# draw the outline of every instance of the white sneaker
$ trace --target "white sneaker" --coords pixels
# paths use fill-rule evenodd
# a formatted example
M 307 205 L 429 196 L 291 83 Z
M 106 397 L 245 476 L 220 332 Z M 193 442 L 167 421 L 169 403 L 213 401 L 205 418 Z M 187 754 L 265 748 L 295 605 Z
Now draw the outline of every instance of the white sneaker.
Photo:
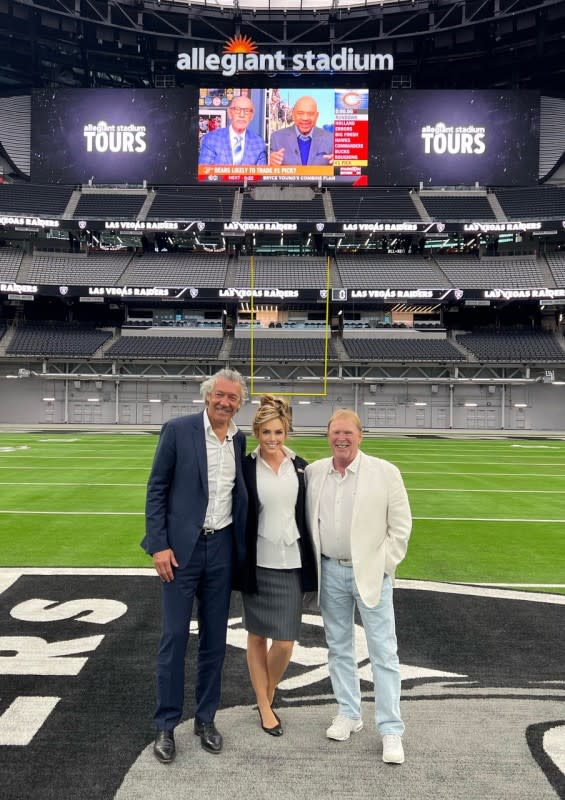
M 399 764 L 403 764 L 405 759 L 401 736 L 389 734 L 383 736 L 383 754 L 382 759 L 384 763 Z
M 344 741 L 349 739 L 351 733 L 359 732 L 363 727 L 363 723 L 362 719 L 353 719 L 338 715 L 333 720 L 331 725 L 326 731 L 327 738 L 339 741 Z

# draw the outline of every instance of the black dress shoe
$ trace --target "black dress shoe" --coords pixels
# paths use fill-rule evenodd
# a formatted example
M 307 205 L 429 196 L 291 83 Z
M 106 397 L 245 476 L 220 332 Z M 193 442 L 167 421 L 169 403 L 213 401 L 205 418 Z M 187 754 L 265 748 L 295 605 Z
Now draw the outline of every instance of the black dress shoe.
M 262 730 L 268 734 L 277 737 L 283 735 L 283 730 L 281 721 L 277 714 L 273 710 L 273 713 L 277 721 L 276 725 L 270 728 L 264 725 L 260 710 L 258 709 L 259 714 L 261 723 Z
M 201 722 L 195 719 L 194 726 L 194 734 L 200 737 L 201 745 L 207 751 L 215 754 L 220 752 L 222 750 L 223 740 L 213 721 L 211 722 Z
M 171 730 L 159 730 L 156 735 L 154 745 L 154 753 L 156 757 L 161 763 L 168 764 L 175 758 L 175 749 L 174 732 Z

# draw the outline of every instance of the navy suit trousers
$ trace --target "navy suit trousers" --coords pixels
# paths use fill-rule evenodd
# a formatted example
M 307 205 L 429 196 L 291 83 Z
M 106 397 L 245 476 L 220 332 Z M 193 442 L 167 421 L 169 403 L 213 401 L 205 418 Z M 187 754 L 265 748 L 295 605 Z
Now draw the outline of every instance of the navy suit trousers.
M 162 632 L 157 662 L 157 706 L 154 717 L 157 730 L 172 730 L 181 719 L 184 704 L 185 658 L 189 635 L 189 626 L 195 596 L 198 602 L 198 654 L 195 693 L 195 718 L 202 722 L 212 722 L 220 702 L 222 669 L 225 654 L 227 625 L 229 612 L 232 580 L 232 526 L 220 532 L 199 537 L 187 567 L 175 570 L 174 581 L 162 585 Z

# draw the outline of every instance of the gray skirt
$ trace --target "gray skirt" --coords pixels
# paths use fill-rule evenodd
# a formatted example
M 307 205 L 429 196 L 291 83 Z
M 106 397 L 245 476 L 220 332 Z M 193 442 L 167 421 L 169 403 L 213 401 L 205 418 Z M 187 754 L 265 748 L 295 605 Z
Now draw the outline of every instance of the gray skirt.
M 303 597 L 300 569 L 288 569 L 284 570 L 256 567 L 258 594 L 242 593 L 243 607 L 243 625 L 248 632 L 267 638 L 283 641 L 295 641 L 299 639 L 302 612 Z

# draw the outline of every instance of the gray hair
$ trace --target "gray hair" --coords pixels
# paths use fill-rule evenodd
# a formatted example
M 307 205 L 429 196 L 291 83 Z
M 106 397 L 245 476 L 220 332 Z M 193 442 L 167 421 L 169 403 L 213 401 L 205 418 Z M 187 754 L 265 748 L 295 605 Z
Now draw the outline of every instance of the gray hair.
M 241 388 L 241 403 L 242 405 L 248 398 L 247 386 L 244 378 L 240 372 L 230 369 L 222 369 L 202 382 L 200 386 L 200 396 L 206 401 L 207 396 L 211 394 L 217 380 L 222 379 L 228 380 L 239 384 Z

